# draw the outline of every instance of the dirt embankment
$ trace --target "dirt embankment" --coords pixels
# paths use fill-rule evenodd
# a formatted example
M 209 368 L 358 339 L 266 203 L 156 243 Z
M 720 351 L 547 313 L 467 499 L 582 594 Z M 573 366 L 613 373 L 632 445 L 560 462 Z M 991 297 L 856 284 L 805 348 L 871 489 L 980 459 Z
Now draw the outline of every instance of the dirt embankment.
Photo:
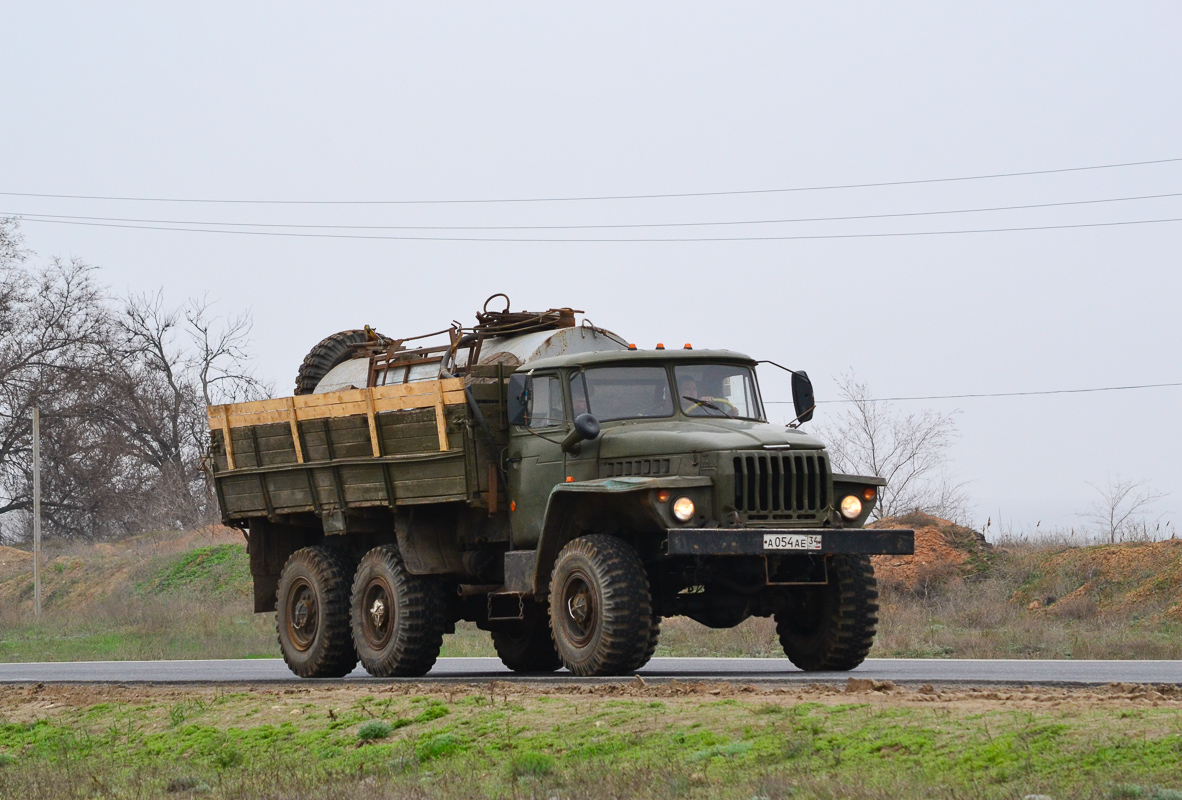
M 875 528 L 911 528 L 915 530 L 915 554 L 910 556 L 872 556 L 875 572 L 880 582 L 893 588 L 922 593 L 931 586 L 954 577 L 966 577 L 987 567 L 992 547 L 981 533 L 946 520 L 919 512 L 902 516 L 884 519 L 869 526 Z
M 124 595 L 142 572 L 164 557 L 185 553 L 201 547 L 243 543 L 242 535 L 238 531 L 220 526 L 211 526 L 191 531 L 170 531 L 144 534 L 116 542 L 84 543 L 48 542 L 42 554 L 43 599 L 46 604 L 80 607 L 93 600 Z M 26 549 L 0 546 L 0 607 L 23 605 L 31 608 L 33 592 L 32 553 Z
M 1049 555 L 1043 562 L 1039 574 L 1014 594 L 1013 602 L 1024 604 L 1029 609 L 1065 613 L 1086 613 L 1093 609 L 1134 615 L 1153 616 L 1160 615 L 1182 621 L 1182 540 L 1172 539 L 1163 541 L 1098 545 L 1071 549 Z
M 1105 612 L 1182 620 L 1182 539 L 1075 546 L 1041 546 L 1034 542 L 1012 547 L 992 546 L 980 532 L 919 512 L 879 521 L 872 528 L 912 528 L 916 531 L 914 556 L 872 556 L 876 574 L 883 587 L 925 595 L 932 589 L 955 580 L 971 581 L 988 577 L 1000 567 L 1018 576 L 1009 602 L 1031 612 L 1045 612 L 1068 617 L 1086 617 Z

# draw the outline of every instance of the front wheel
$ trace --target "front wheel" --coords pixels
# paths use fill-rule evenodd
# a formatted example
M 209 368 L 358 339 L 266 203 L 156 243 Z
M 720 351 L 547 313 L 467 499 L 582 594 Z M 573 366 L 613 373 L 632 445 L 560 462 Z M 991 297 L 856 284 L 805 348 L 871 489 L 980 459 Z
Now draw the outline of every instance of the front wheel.
M 350 606 L 353 641 L 362 664 L 374 677 L 418 677 L 428 673 L 438 657 L 446 624 L 446 604 L 443 583 L 430 576 L 416 576 L 408 572 L 396 547 L 385 544 L 370 550 L 359 563 L 354 581 Z
M 550 587 L 550 625 L 557 654 L 569 671 L 578 676 L 601 676 L 627 674 L 640 668 L 648 659 L 655 641 L 650 586 L 644 567 L 634 548 L 619 538 L 606 535 L 589 535 L 572 540 L 559 554 L 552 572 Z
M 850 671 L 863 662 L 872 647 L 877 625 L 878 596 L 876 579 L 868 556 L 852 555 L 836 555 L 828 566 L 828 583 L 823 585 L 796 586 L 788 590 L 775 614 L 778 635 L 785 654 L 793 664 L 805 671 Z

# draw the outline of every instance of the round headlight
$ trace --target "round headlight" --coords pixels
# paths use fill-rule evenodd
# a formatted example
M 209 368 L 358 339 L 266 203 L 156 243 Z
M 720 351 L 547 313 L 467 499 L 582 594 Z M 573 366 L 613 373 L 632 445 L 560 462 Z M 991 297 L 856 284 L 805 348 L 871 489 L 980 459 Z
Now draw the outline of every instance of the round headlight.
M 692 500 L 688 497 L 683 496 L 675 500 L 672 505 L 672 511 L 675 518 L 681 522 L 687 522 L 694 516 L 695 510 L 695 506 Z
M 841 514 L 846 518 L 852 520 L 858 517 L 862 511 L 862 503 L 858 497 L 852 495 L 846 497 L 841 501 L 840 508 Z

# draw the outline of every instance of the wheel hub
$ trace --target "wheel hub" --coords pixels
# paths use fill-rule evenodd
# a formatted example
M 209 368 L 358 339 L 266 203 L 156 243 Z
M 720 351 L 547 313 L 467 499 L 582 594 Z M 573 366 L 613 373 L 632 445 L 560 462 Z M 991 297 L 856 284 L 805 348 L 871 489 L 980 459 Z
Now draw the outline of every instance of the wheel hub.
M 369 612 L 374 625 L 377 629 L 382 627 L 386 612 L 386 606 L 382 599 L 379 598 L 374 600 Z
M 575 596 L 570 598 L 567 605 L 569 614 L 581 627 L 585 627 L 589 616 L 590 608 L 590 602 L 585 592 L 581 592 Z
M 298 630 L 303 630 L 308 621 L 309 613 L 308 603 L 302 599 L 297 604 L 293 616 L 293 625 Z
M 362 632 L 366 644 L 376 650 L 381 650 L 387 646 L 391 639 L 395 625 L 396 610 L 392 601 L 394 593 L 389 583 L 382 576 L 373 576 L 368 582 L 362 595 L 361 610 Z
M 594 637 L 598 627 L 598 600 L 589 577 L 579 571 L 568 576 L 563 586 L 561 595 L 566 613 L 562 626 L 569 641 L 577 647 L 585 647 Z
M 305 578 L 301 577 L 294 582 L 288 596 L 286 607 L 286 624 L 289 641 L 297 650 L 304 651 L 311 647 L 316 638 L 318 629 L 318 606 L 315 591 L 310 582 Z

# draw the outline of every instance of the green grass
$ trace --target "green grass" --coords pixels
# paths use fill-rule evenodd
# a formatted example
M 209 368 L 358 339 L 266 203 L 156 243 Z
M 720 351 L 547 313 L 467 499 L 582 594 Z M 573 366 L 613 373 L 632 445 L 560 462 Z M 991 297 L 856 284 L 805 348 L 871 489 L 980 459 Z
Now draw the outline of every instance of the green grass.
M 164 594 L 182 591 L 201 593 L 245 595 L 249 593 L 250 580 L 249 563 L 245 547 L 239 544 L 225 544 L 196 548 L 183 554 L 162 568 L 148 581 L 137 586 L 140 594 Z
M 178 702 L 161 702 L 165 694 L 68 707 L 46 716 L 0 723 L 0 797 L 67 796 L 143 797 L 200 786 L 209 797 L 344 797 L 362 790 L 375 797 L 754 797 L 943 797 L 1010 798 L 1033 794 L 1087 798 L 1178 798 L 1182 787 L 1182 720 L 1176 708 L 1146 706 L 1127 716 L 1107 707 L 1068 703 L 1033 709 L 925 704 L 800 702 L 772 695 L 708 705 L 693 697 L 621 700 L 566 694 L 544 697 L 506 696 L 472 687 L 454 689 L 448 700 L 399 694 L 350 700 L 341 690 L 192 695 Z M 9 690 L 3 713 L 11 715 L 19 690 Z

